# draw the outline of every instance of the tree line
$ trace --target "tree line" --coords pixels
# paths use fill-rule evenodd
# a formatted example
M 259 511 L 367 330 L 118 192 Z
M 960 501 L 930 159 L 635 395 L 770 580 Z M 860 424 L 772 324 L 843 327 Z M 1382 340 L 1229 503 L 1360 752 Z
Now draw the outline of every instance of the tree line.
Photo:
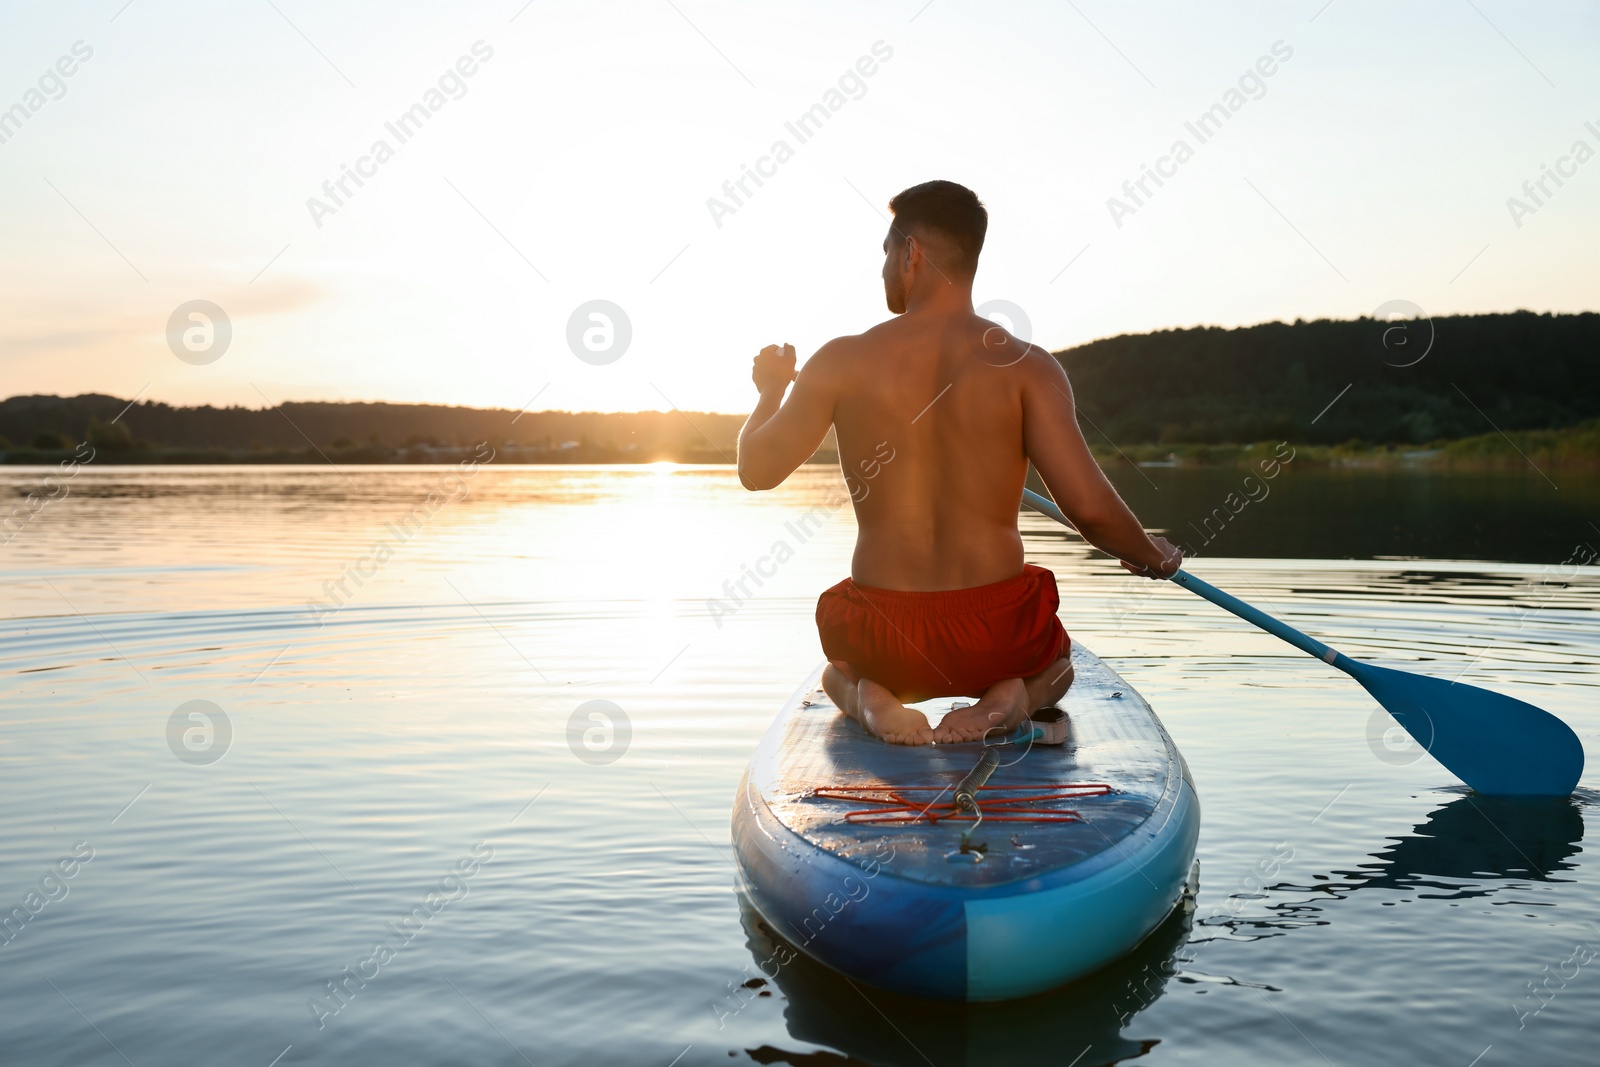
M 1371 319 L 1277 322 L 1238 328 L 1199 327 L 1109 337 L 1054 354 L 1070 374 L 1083 427 L 1092 444 L 1223 444 L 1275 440 L 1320 444 L 1419 444 L 1503 431 L 1565 428 L 1600 416 L 1600 315 L 1521 312 L 1391 322 Z M 113 453 L 206 451 L 249 456 L 335 451 L 374 461 L 485 441 L 524 452 L 524 458 L 731 460 L 742 416 L 699 412 L 530 412 L 424 404 L 293 402 L 270 408 L 179 406 L 88 394 L 75 397 L 17 396 L 0 402 L 0 447 L 11 454 L 68 449 L 83 441 Z
M 0 435 L 11 449 L 63 449 L 85 440 L 102 450 L 129 452 L 218 450 L 235 453 L 362 452 L 367 460 L 400 453 L 468 447 L 482 440 L 535 453 L 570 454 L 595 461 L 663 454 L 691 456 L 725 450 L 730 458 L 741 417 L 695 412 L 598 413 L 475 408 L 422 404 L 321 402 L 288 402 L 273 408 L 178 406 L 87 394 L 75 397 L 21 396 L 0 401 Z
M 1566 428 L 1600 416 L 1600 314 L 1540 314 L 1521 312 L 1389 322 L 1370 319 L 1272 323 L 1232 329 L 1204 327 L 1111 337 L 1057 353 L 1072 381 L 1085 432 L 1093 442 L 1100 434 L 1118 443 L 1238 443 L 1277 439 L 1316 444 L 1419 444 L 1501 431 Z

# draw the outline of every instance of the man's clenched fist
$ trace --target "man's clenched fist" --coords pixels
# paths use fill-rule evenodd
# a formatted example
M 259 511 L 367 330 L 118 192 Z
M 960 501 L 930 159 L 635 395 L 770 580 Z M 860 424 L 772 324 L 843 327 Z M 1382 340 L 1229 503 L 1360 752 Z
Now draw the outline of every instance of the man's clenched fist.
M 781 346 L 771 345 L 764 347 L 753 361 L 752 380 L 761 394 L 765 394 L 770 390 L 782 391 L 796 376 L 796 355 L 793 345 L 785 344 Z

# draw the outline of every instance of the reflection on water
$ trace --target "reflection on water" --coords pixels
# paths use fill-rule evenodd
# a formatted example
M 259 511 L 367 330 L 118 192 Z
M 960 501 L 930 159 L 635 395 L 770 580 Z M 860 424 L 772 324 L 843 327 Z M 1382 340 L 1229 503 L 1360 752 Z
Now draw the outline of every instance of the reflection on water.
M 1429 813 L 1425 822 L 1372 857 L 1377 863 L 1358 865 L 1358 870 L 1334 872 L 1331 880 L 1313 888 L 1337 897 L 1362 888 L 1421 888 L 1441 891 L 1444 897 L 1430 895 L 1430 899 L 1457 899 L 1494 894 L 1497 881 L 1523 879 L 1558 881 L 1553 875 L 1576 867 L 1569 860 L 1578 853 L 1585 826 L 1578 801 L 1568 799 L 1463 796 Z M 1295 886 L 1279 886 L 1282 891 L 1295 891 Z
M 485 469 L 451 484 L 441 468 L 87 469 L 0 548 L 0 910 L 0 1061 L 32 1064 L 269 1063 L 565 1064 L 864 1063 L 1162 1063 L 1456 1063 L 1581 1062 L 1592 1047 L 1600 974 L 1587 965 L 1529 1009 L 1530 984 L 1568 973 L 1575 944 L 1600 940 L 1600 884 L 1582 843 L 1595 780 L 1566 806 L 1512 808 L 1465 794 L 1428 757 L 1374 753 L 1371 701 L 1348 679 L 1172 586 L 1129 577 L 1039 516 L 1021 517 L 1029 558 L 1057 571 L 1067 628 L 1149 698 L 1188 760 L 1204 804 L 1196 907 L 1112 970 L 1025 1003 L 959 1009 L 904 1003 L 798 964 L 730 1015 L 725 997 L 756 975 L 750 952 L 766 934 L 741 922 L 726 838 L 731 799 L 746 759 L 787 696 L 818 660 L 814 598 L 846 572 L 855 528 L 849 512 L 824 506 L 838 472 L 809 467 L 776 493 L 745 494 L 728 469 L 570 468 Z M 1569 512 L 1537 511 L 1536 489 L 1433 483 L 1405 498 L 1342 496 L 1291 466 L 1193 565 L 1193 571 L 1358 657 L 1502 690 L 1572 722 L 1594 761 L 1600 746 L 1600 567 L 1554 567 L 1591 532 Z M 1451 541 L 1432 559 L 1344 559 L 1342 555 L 1430 555 L 1355 529 L 1401 518 L 1441 537 L 1460 519 L 1423 514 L 1437 500 L 1481 500 L 1483 519 L 1511 538 L 1502 511 L 1524 509 L 1528 539 L 1483 553 Z M 362 963 L 464 855 L 494 854 L 377 976 Z M 1214 494 L 1216 472 L 1151 471 L 1153 521 L 1170 523 Z M 746 567 L 789 538 L 792 557 L 738 593 Z M 94 851 L 61 886 L 28 896 L 75 848 Z M 337 1014 L 311 1010 L 335 979 L 348 984 Z M 616 710 L 608 728 L 585 740 L 594 700 Z M 1588 508 L 1581 483 L 1561 477 L 1561 507 Z M 5 468 L 0 493 L 27 489 L 37 473 Z M 790 527 L 811 513 L 803 543 Z
M 851 1062 L 898 1067 L 938 1062 L 943 1067 L 996 1067 L 1018 1063 L 1074 1063 L 1081 1067 L 1098 1067 L 1140 1057 L 1160 1042 L 1155 1039 L 1132 1040 L 1122 1035 L 1130 1020 L 1161 997 L 1190 931 L 1194 903 L 1189 898 L 1132 953 L 1088 978 L 1024 1000 L 987 1004 L 937 1003 L 863 987 L 789 949 L 794 959 L 781 967 L 764 966 L 778 949 L 779 941 L 741 895 L 741 916 L 749 949 L 760 972 L 744 989 L 754 998 L 770 978 L 786 1000 L 784 1016 L 789 1035 L 796 1040 L 842 1051 Z M 790 1064 L 801 1067 L 840 1062 L 770 1046 L 748 1050 L 757 1062 Z
M 937 1061 L 924 1050 L 938 1049 L 937 1062 L 955 1067 L 1069 1061 L 1081 1067 L 1099 1067 L 1145 1056 L 1160 1040 L 1130 1037 L 1141 1029 L 1138 1016 L 1157 1002 L 1171 981 L 1189 984 L 1253 985 L 1202 970 L 1199 960 L 1212 940 L 1252 941 L 1334 923 L 1336 903 L 1363 889 L 1393 889 L 1404 893 L 1385 907 L 1416 901 L 1455 901 L 1514 892 L 1530 881 L 1565 881 L 1557 873 L 1574 869 L 1585 826 L 1579 799 L 1493 798 L 1464 794 L 1435 809 L 1407 836 L 1394 838 L 1354 870 L 1312 875 L 1311 884 L 1277 883 L 1250 897 L 1274 900 L 1260 918 L 1232 918 L 1226 905 L 1196 924 L 1192 896 L 1130 955 L 1090 977 L 1026 1000 L 1000 1004 L 955 1005 L 927 1002 L 861 986 L 815 963 L 779 939 L 741 895 L 741 917 L 755 966 L 752 978 L 735 990 L 728 1003 L 760 996 L 769 979 L 786 997 L 785 1020 L 791 1038 L 844 1051 L 851 1062 L 898 1067 Z M 749 1051 L 761 1063 L 790 1063 L 801 1067 L 838 1061 L 769 1046 Z
M 1199 556 L 1283 557 L 1349 559 L 1390 557 L 1504 561 L 1555 564 L 1570 559 L 1580 545 L 1600 546 L 1600 483 L 1596 472 L 1558 471 L 1550 483 L 1533 470 L 1447 473 L 1418 470 L 1367 470 L 1316 468 L 1290 462 L 1270 481 L 1257 477 L 1247 488 L 1243 483 L 1251 470 L 1143 469 L 1121 464 L 1107 469 L 1115 484 L 1144 521 Z
M 1265 917 L 1202 919 L 1200 927 L 1221 927 L 1231 939 L 1277 936 L 1300 927 L 1330 923 L 1333 905 L 1360 890 L 1389 889 L 1404 894 L 1383 903 L 1388 907 L 1420 900 L 1457 901 L 1515 891 L 1530 882 L 1569 882 L 1558 873 L 1575 869 L 1584 829 L 1581 798 L 1488 797 L 1467 793 L 1434 810 L 1406 836 L 1394 838 L 1354 869 L 1314 875 L 1310 884 L 1282 882 L 1269 886 L 1272 897 L 1309 894 L 1304 900 L 1278 900 L 1267 907 Z M 1204 944 L 1210 937 L 1198 936 L 1194 944 Z

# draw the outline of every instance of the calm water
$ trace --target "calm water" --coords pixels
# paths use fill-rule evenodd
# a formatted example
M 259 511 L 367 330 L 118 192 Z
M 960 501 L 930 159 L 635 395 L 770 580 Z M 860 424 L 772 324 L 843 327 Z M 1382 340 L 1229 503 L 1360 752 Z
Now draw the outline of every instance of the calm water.
M 1127 577 L 1035 517 L 1025 517 L 1031 558 L 1058 571 L 1067 627 L 1147 695 L 1187 756 L 1204 804 L 1198 900 L 1127 960 L 1093 979 L 1025 1003 L 964 1009 L 862 993 L 805 964 L 749 989 L 767 933 L 740 909 L 726 837 L 731 797 L 745 760 L 774 712 L 820 656 L 811 617 L 816 592 L 846 573 L 854 521 L 821 505 L 837 473 L 807 468 L 784 490 L 746 495 L 726 469 L 488 469 L 456 482 L 442 469 L 206 469 L 87 469 L 0 550 L 0 908 L 24 907 L 0 943 L 0 1061 L 27 1064 L 813 1064 L 1202 1064 L 1373 1063 L 1458 1065 L 1593 1063 L 1600 1002 L 1600 872 L 1586 860 L 1585 823 L 1596 811 L 1596 770 L 1570 803 L 1489 804 L 1400 747 L 1358 686 L 1178 589 Z M 1600 755 L 1600 569 L 1555 566 L 1600 536 L 1594 482 L 1327 475 L 1288 470 L 1203 550 L 1193 570 L 1354 654 L 1493 687 L 1554 710 Z M 1234 473 L 1126 470 L 1117 476 L 1154 524 L 1176 530 L 1220 504 Z M 747 602 L 729 603 L 730 588 L 813 506 L 828 520 Z M 615 704 L 612 731 L 584 737 L 590 700 Z M 2 470 L 6 498 L 37 484 L 40 472 Z

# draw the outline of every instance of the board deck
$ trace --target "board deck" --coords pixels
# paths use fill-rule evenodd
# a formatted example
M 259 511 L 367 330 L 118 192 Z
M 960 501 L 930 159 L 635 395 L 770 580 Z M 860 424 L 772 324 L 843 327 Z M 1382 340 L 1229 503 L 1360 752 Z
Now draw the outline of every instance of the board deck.
M 1185 763 L 1145 699 L 1091 652 L 1074 642 L 1075 681 L 1062 705 L 1069 719 L 1069 740 L 1061 746 L 1003 746 L 1000 765 L 978 796 L 982 808 L 1045 812 L 1048 822 L 988 815 L 971 837 L 986 847 L 977 862 L 953 861 L 966 821 L 855 823 L 874 804 L 834 798 L 841 792 L 873 797 L 894 786 L 901 800 L 950 804 L 952 788 L 978 761 L 983 745 L 892 746 L 882 743 L 836 709 L 819 687 L 820 667 L 778 716 L 753 756 L 734 809 L 734 843 L 750 900 L 782 936 L 833 968 L 900 991 L 956 999 L 996 999 L 1038 991 L 1104 964 L 1132 947 L 1167 915 L 1190 875 L 1199 810 Z M 1063 785 L 1108 787 L 1104 794 L 1018 804 L 1027 791 Z M 946 699 L 921 705 L 935 722 L 952 704 Z

